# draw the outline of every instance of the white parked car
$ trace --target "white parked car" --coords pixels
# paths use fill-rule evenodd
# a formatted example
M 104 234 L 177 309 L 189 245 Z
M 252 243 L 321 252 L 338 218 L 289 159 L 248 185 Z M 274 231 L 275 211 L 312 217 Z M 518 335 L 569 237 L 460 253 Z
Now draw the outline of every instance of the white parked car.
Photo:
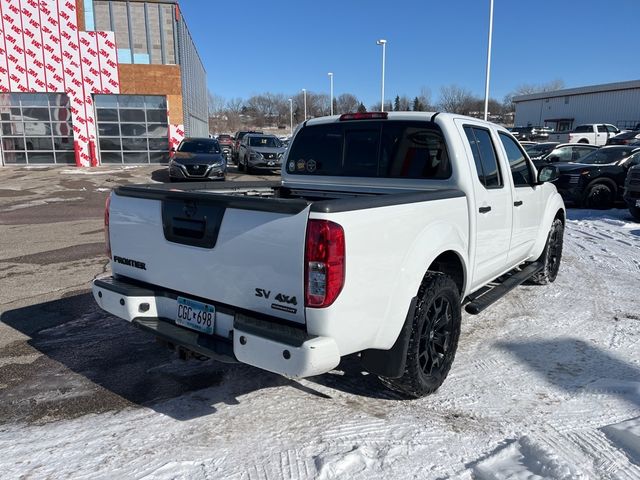
M 558 133 L 553 133 L 549 135 L 548 141 L 552 142 L 567 143 L 584 143 L 599 146 L 606 145 L 609 139 L 621 133 L 621 132 L 616 126 L 609 124 L 586 124 L 582 125 L 578 125 L 575 129 L 570 132 Z

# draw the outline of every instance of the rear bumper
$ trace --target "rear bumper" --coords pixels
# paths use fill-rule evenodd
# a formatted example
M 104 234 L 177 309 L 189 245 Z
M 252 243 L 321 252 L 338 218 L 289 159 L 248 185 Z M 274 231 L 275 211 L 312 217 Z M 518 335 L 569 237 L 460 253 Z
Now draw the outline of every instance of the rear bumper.
M 271 372 L 293 377 L 306 377 L 328 372 L 338 365 L 340 356 L 336 342 L 332 338 L 307 335 L 306 330 L 251 315 L 205 299 L 195 299 L 214 305 L 216 310 L 214 335 L 209 335 L 177 325 L 175 321 L 178 293 L 119 278 L 108 277 L 95 280 L 92 288 L 95 301 L 103 309 L 166 341 L 223 362 L 242 362 Z

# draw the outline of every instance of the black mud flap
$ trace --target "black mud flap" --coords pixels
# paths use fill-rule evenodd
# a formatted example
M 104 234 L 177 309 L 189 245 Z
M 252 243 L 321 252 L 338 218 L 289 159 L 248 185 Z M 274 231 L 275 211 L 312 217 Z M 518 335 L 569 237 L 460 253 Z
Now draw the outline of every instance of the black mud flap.
M 394 344 L 389 350 L 369 349 L 361 352 L 361 361 L 364 368 L 371 373 L 380 376 L 390 378 L 398 378 L 403 375 L 406 363 L 407 351 L 412 329 L 417 299 L 415 296 L 411 301 L 407 316 L 399 335 Z

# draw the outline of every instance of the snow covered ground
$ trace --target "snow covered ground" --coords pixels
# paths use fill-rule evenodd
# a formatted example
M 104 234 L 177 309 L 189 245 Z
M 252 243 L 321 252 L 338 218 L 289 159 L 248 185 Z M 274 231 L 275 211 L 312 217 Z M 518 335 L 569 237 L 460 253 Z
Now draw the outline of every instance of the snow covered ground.
M 7 478 L 209 478 L 258 479 L 351 478 L 586 479 L 640 479 L 640 224 L 633 222 L 626 210 L 597 211 L 569 210 L 562 269 L 556 283 L 546 287 L 523 286 L 479 316 L 465 316 L 457 357 L 450 376 L 437 394 L 418 400 L 404 400 L 384 390 L 375 377 L 361 372 L 355 359 L 346 359 L 337 371 L 297 382 L 242 365 L 226 366 L 210 362 L 173 362 L 155 367 L 155 373 L 174 376 L 186 371 L 208 373 L 217 379 L 213 386 L 159 402 L 50 422 L 0 425 L 0 477 Z M 76 322 L 96 322 L 105 317 L 94 309 Z

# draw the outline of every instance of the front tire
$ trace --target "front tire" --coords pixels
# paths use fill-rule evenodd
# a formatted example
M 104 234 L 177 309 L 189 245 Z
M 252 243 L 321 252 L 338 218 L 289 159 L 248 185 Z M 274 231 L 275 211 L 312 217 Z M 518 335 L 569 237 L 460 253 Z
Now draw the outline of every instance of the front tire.
M 564 226 L 561 220 L 556 218 L 553 222 L 550 230 L 544 250 L 538 261 L 543 262 L 543 266 L 542 270 L 535 274 L 530 278 L 528 283 L 539 285 L 545 285 L 554 282 L 557 276 L 559 269 L 562 255 Z
M 448 374 L 454 359 L 460 333 L 461 317 L 461 306 L 460 295 L 457 285 L 449 276 L 435 272 L 428 272 L 425 276 L 419 291 L 407 353 L 404 374 L 398 378 L 381 377 L 381 381 L 388 387 L 409 397 L 418 398 L 433 393 L 441 386 Z
M 587 192 L 584 203 L 586 207 L 597 209 L 610 209 L 613 204 L 613 192 L 609 186 L 604 184 L 597 184 L 590 187 Z

